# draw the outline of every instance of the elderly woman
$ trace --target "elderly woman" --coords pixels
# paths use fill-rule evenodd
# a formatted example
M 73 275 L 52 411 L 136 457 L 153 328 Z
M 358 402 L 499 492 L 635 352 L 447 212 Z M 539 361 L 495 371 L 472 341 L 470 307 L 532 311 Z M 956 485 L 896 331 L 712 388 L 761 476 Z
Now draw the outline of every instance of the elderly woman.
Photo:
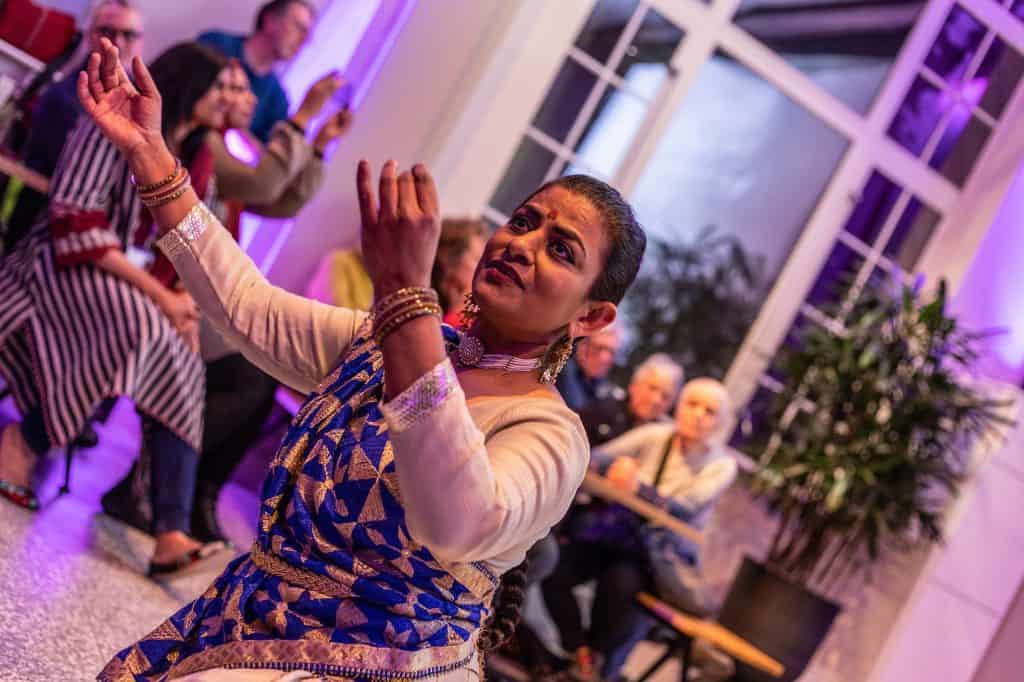
M 100 679 L 153 680 L 199 674 L 196 679 L 271 679 L 267 671 L 307 671 L 318 676 L 365 682 L 383 679 L 476 680 L 480 672 L 478 649 L 491 647 L 512 626 L 525 553 L 564 514 L 585 472 L 589 451 L 579 418 L 565 406 L 551 384 L 571 355 L 573 340 L 607 326 L 640 264 L 646 238 L 620 194 L 606 184 L 580 175 L 562 178 L 537 190 L 489 240 L 472 282 L 477 318 L 464 334 L 441 324 L 436 293 L 427 288 L 439 233 L 440 211 L 433 179 L 421 165 L 398 175 L 394 161 L 383 165 L 377 202 L 368 163 L 360 163 L 357 184 L 363 223 L 363 249 L 376 296 L 372 315 L 319 304 L 271 287 L 191 190 L 158 134 L 160 96 L 141 61 L 133 63 L 138 92 L 118 66 L 116 49 L 108 43 L 80 77 L 79 92 L 87 111 L 127 157 L 141 186 L 159 183 L 186 189 L 152 211 L 164 235 L 160 242 L 205 315 L 255 363 L 285 383 L 309 391 L 264 482 L 258 536 L 251 550 L 231 563 L 204 594 L 108 664 Z
M 646 633 L 645 620 L 631 607 L 635 593 L 656 588 L 639 535 L 641 522 L 630 512 L 616 505 L 599 505 L 574 516 L 569 532 L 572 542 L 562 547 L 559 565 L 542 586 L 546 605 L 560 631 L 563 648 L 575 654 L 575 672 L 580 679 L 595 679 L 599 669 L 601 679 L 615 679 L 635 643 Z M 716 500 L 735 480 L 738 465 L 723 449 L 712 442 L 729 407 L 725 387 L 714 379 L 700 378 L 686 383 L 677 403 L 674 422 L 655 422 L 640 426 L 601 446 L 592 454 L 593 466 L 622 488 L 655 503 L 699 529 L 705 525 Z M 572 592 L 575 586 L 597 579 L 598 585 L 590 617 L 590 632 L 584 630 L 578 605 Z M 697 564 L 696 548 L 680 538 L 679 551 L 692 566 Z

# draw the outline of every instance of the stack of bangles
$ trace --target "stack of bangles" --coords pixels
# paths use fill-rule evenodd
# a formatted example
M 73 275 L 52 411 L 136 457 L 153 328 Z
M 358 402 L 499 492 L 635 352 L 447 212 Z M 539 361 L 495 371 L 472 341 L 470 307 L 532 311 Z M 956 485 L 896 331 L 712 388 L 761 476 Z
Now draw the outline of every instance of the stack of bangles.
M 378 345 L 390 334 L 402 325 L 416 318 L 429 315 L 441 318 L 443 310 L 440 306 L 437 292 L 431 288 L 413 287 L 406 287 L 398 290 L 375 303 L 371 312 L 373 319 L 373 335 Z
M 183 167 L 180 160 L 176 159 L 175 169 L 171 174 L 159 182 L 142 186 L 136 185 L 136 189 L 143 204 L 148 208 L 156 208 L 169 203 L 183 196 L 191 186 L 190 175 L 187 169 Z M 131 180 L 135 185 L 135 179 L 133 175 Z

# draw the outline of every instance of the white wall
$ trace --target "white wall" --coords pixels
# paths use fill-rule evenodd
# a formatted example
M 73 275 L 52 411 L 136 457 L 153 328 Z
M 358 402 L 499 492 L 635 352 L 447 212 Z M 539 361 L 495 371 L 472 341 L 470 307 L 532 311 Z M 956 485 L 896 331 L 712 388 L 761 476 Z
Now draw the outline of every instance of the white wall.
M 466 105 L 465 92 L 484 64 L 492 57 L 495 45 L 494 31 L 507 25 L 508 17 L 517 10 L 522 0 L 419 0 L 369 93 L 356 114 L 355 124 L 329 163 L 323 188 L 313 202 L 305 208 L 269 274 L 273 282 L 293 290 L 302 290 L 321 257 L 331 248 L 356 245 L 358 238 L 358 211 L 354 191 L 356 163 L 365 156 L 378 169 L 389 157 L 406 166 L 418 162 L 433 164 L 444 150 L 460 143 L 449 138 L 449 132 Z M 442 194 L 442 206 L 447 205 L 446 194 Z M 444 176 L 437 179 L 444 186 Z

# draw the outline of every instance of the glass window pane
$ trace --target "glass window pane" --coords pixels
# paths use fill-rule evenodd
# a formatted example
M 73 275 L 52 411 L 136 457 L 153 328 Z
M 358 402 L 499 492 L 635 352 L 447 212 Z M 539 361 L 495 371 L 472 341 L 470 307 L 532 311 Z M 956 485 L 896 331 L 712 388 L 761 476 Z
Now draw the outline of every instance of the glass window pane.
M 738 252 L 761 273 L 762 286 L 746 293 L 753 299 L 751 321 L 765 298 L 770 283 L 776 279 L 846 149 L 847 140 L 748 68 L 719 53 L 706 62 L 681 106 L 676 110 L 630 197 L 640 220 L 652 238 L 676 244 L 694 243 L 712 225 L 716 239 L 736 239 Z M 743 340 L 743 331 L 727 341 L 733 354 Z
M 565 140 L 587 98 L 597 81 L 597 76 L 580 64 L 571 58 L 566 58 L 533 121 L 532 125 L 560 142 Z
M 807 303 L 819 309 L 827 309 L 831 306 L 841 302 L 865 260 L 862 256 L 846 245 L 840 242 L 836 242 L 831 253 L 822 268 L 806 299 Z
M 901 49 L 925 3 L 904 3 L 887 7 L 882 12 L 876 3 L 839 2 L 833 3 L 784 3 L 777 0 L 743 0 L 734 18 L 735 23 L 771 49 L 822 88 L 858 112 L 866 113 L 879 92 Z
M 601 63 L 605 64 L 622 34 L 623 30 L 638 6 L 638 0 L 599 0 L 577 38 L 575 45 Z
M 941 217 L 940 214 L 921 202 L 915 197 L 910 200 L 893 233 L 884 250 L 884 255 L 893 260 L 906 272 L 913 272 L 920 257 L 935 231 Z
M 991 129 L 982 121 L 972 114 L 964 106 L 957 106 L 945 132 L 929 164 L 952 182 L 962 186 L 973 168 L 991 133 Z
M 752 398 L 740 416 L 739 422 L 730 439 L 729 445 L 755 459 L 761 455 L 775 427 L 766 417 L 777 399 L 777 394 L 762 386 L 758 386 Z
M 844 228 L 848 232 L 856 237 L 867 246 L 872 246 L 880 233 L 895 203 L 903 192 L 902 188 L 878 171 L 874 171 L 861 192 L 860 197 Z
M 926 65 L 948 83 L 962 80 L 986 33 L 986 28 L 967 11 L 957 4 L 950 12 L 925 61 Z
M 636 133 L 644 122 L 649 106 L 641 99 L 631 94 L 609 86 L 606 90 L 596 111 L 575 149 L 578 160 L 604 177 L 612 177 L 624 157 L 631 147 Z
M 511 215 L 524 199 L 542 184 L 549 168 L 555 158 L 554 154 L 528 137 L 524 137 L 490 203 L 493 208 L 506 215 Z
M 967 86 L 968 90 L 965 94 L 971 103 L 978 103 L 981 109 L 995 118 L 1000 118 L 1016 87 L 1024 76 L 1024 56 L 1000 39 L 996 38 L 974 78 Z M 983 92 L 979 102 L 977 92 Z
M 658 63 L 662 68 L 658 71 L 667 77 L 668 71 L 667 66 L 678 48 L 684 34 L 681 29 L 651 8 L 647 13 L 616 71 L 621 76 L 625 78 L 633 66 L 639 64 L 649 65 Z
M 888 131 L 889 136 L 916 156 L 920 156 L 942 116 L 953 105 L 952 98 L 919 76 L 912 85 L 903 103 L 898 110 Z

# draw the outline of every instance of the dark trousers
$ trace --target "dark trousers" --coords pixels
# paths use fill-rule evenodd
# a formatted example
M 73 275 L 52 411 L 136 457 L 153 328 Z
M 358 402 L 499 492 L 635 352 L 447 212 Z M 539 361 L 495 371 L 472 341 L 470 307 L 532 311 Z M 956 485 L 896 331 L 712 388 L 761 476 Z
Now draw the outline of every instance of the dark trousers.
M 227 481 L 248 450 L 256 441 L 273 408 L 277 384 L 275 380 L 247 360 L 240 354 L 233 354 L 206 364 L 206 394 L 202 451 L 198 472 L 198 483 L 201 490 L 215 494 Z
M 151 472 L 150 500 L 153 511 L 153 534 L 174 531 L 189 532 L 198 457 L 196 451 L 161 423 L 143 414 L 142 418 L 144 450 L 149 453 Z M 21 431 L 30 448 L 38 455 L 44 455 L 52 445 L 46 430 L 41 408 L 35 407 L 22 417 Z
M 651 622 L 634 603 L 635 593 L 652 589 L 652 582 L 645 559 L 634 554 L 619 552 L 606 546 L 582 542 L 572 542 L 561 546 L 561 558 L 554 572 L 542 585 L 545 602 L 549 612 L 560 632 L 563 648 L 571 653 L 583 646 L 589 646 L 601 653 L 604 659 L 602 674 L 605 678 L 615 678 L 633 647 L 650 630 Z M 572 591 L 575 586 L 597 579 L 597 587 L 591 612 L 589 633 L 584 629 L 579 605 Z

